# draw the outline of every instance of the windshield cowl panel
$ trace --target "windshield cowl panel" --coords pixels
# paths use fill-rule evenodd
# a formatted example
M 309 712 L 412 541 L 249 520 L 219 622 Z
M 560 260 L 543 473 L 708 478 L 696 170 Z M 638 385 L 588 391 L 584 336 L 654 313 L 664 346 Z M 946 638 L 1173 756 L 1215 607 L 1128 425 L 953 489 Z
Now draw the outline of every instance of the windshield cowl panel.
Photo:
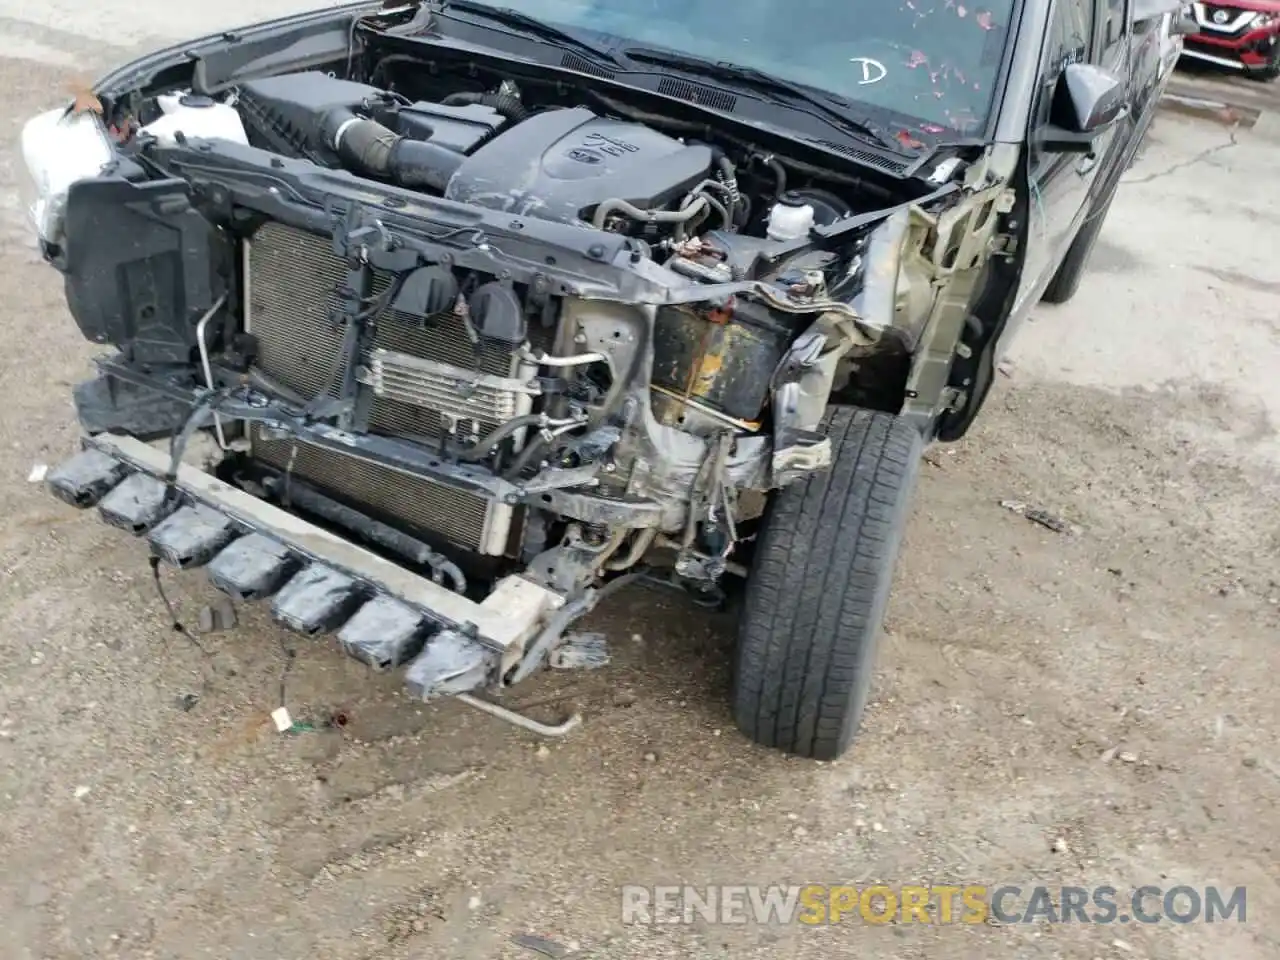
M 1015 0 L 983 0 L 971 5 L 961 0 L 794 0 L 780 5 L 777 0 L 527 0 L 519 3 L 468 0 L 469 4 L 511 9 L 581 35 L 595 46 L 618 52 L 632 46 L 665 49 L 702 59 L 752 68 L 793 83 L 830 92 L 845 101 L 916 119 L 916 133 L 928 137 L 969 136 L 986 127 L 1009 35 Z M 918 139 L 906 132 L 898 137 L 909 150 Z M 617 54 L 625 70 L 625 55 Z

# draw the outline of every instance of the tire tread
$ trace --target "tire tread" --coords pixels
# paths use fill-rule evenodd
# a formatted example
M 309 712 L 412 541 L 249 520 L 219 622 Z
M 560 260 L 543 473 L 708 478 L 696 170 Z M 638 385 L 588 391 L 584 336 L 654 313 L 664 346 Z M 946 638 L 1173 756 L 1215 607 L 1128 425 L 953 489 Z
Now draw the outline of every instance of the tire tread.
M 748 588 L 738 646 L 735 682 L 735 717 L 740 728 L 757 742 L 805 756 L 829 760 L 844 752 L 857 730 L 874 662 L 874 651 L 922 446 L 920 432 L 899 418 L 882 412 L 839 408 L 828 414 L 827 431 L 833 446 L 833 468 L 775 493 L 763 527 Z

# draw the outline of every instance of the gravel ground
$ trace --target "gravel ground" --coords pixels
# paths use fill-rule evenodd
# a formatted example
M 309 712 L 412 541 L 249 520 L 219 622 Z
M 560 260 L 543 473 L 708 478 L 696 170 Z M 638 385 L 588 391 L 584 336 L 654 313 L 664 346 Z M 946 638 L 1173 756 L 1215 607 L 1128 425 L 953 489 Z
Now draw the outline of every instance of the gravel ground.
M 642 588 L 621 595 L 591 621 L 613 641 L 614 663 L 602 673 L 545 676 L 516 691 L 516 703 L 548 721 L 582 708 L 585 727 L 550 745 L 457 704 L 418 706 L 324 642 L 284 634 L 254 609 L 203 653 L 169 630 L 138 544 L 52 502 L 27 475 L 75 448 L 68 386 L 86 373 L 89 352 L 66 315 L 56 274 L 40 265 L 16 218 L 14 150 L 0 151 L 0 327 L 7 335 L 0 371 L 0 683 L 0 910 L 4 957 L 531 958 L 511 937 L 532 932 L 600 958 L 1228 958 L 1250 960 L 1280 956 L 1280 752 L 1280 646 L 1280 512 L 1277 508 L 1280 274 L 1265 240 L 1280 224 L 1274 114 L 1241 131 L 1169 113 L 1114 204 L 1091 275 L 1070 307 L 1042 310 L 1024 332 L 979 428 L 960 445 L 930 450 L 891 609 L 874 698 L 857 750 L 836 764 L 814 764 L 755 749 L 734 732 L 726 705 L 732 622 Z M 1249 920 L 1242 924 L 771 927 L 722 925 L 624 926 L 619 884 L 812 882 L 1248 885 Z M 134 28 L 118 28 L 99 7 L 0 1 L 0 117 L 9 131 L 72 81 L 151 43 L 259 16 L 258 7 L 131 4 Z M 301 719 L 348 711 L 346 727 L 280 737 L 267 720 L 282 688 Z M 168 581 L 187 619 L 211 593 L 199 574 Z M 1075 531 L 1057 534 L 1000 505 L 1013 499 L 1066 518 Z

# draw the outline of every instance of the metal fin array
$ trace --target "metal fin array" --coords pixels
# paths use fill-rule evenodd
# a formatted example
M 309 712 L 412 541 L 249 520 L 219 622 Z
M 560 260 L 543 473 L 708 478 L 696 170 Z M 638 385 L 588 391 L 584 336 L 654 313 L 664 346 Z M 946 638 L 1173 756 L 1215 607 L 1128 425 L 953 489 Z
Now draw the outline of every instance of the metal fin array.
M 45 482 L 53 496 L 82 510 L 96 505 L 103 520 L 136 536 L 146 535 L 152 552 L 164 562 L 183 569 L 205 567 L 214 586 L 237 600 L 270 600 L 273 618 L 291 629 L 312 636 L 334 631 L 344 652 L 380 670 L 409 664 L 405 684 L 422 700 L 473 690 L 492 682 L 499 666 L 496 652 L 465 634 L 451 629 L 441 630 L 428 614 L 333 567 L 304 557 L 265 533 L 248 530 L 218 510 L 170 488 L 164 481 L 142 472 L 99 450 L 87 449 L 50 472 Z
M 476 433 L 483 434 L 517 412 L 514 394 L 474 388 L 475 372 L 494 378 L 514 377 L 517 363 L 510 353 L 485 342 L 478 356 L 461 317 L 446 313 L 429 323 L 391 309 L 380 316 L 373 335 L 373 354 L 367 358 L 368 378 L 375 388 L 369 412 L 373 432 L 399 437 L 441 438 L 443 413 L 477 420 Z M 338 304 L 336 290 L 347 283 L 347 265 L 334 251 L 331 237 L 272 221 L 257 229 L 248 245 L 245 268 L 247 323 L 258 344 L 257 365 L 272 379 L 307 399 L 324 392 L 341 351 L 343 334 L 332 315 Z M 511 522 L 485 499 L 421 478 L 416 478 L 331 450 L 300 443 L 271 440 L 255 429 L 250 435 L 253 458 L 291 473 L 357 506 L 443 536 L 468 549 L 481 550 L 505 537 L 486 538 L 492 522 Z M 370 292 L 376 296 L 388 287 L 391 277 L 379 271 Z

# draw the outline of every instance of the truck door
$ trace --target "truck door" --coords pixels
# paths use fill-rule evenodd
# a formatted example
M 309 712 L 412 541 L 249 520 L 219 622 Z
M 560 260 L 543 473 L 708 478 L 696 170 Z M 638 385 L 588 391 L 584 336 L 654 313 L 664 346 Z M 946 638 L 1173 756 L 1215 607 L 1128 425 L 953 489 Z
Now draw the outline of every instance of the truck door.
M 1113 70 L 1127 83 L 1129 27 L 1126 12 L 1129 0 L 1055 0 L 1046 48 L 1029 131 L 1029 179 L 1031 192 L 1026 255 L 1015 315 L 1019 315 L 1043 292 L 1085 217 L 1095 182 L 1110 158 L 1117 129 L 1107 130 L 1090 154 L 1057 152 L 1036 144 L 1035 131 L 1049 120 L 1053 98 L 1064 68 L 1073 62 L 1091 62 Z
M 1102 21 L 1099 27 L 1101 50 L 1098 61 L 1100 65 L 1123 78 L 1131 78 L 1130 67 L 1131 0 L 1104 0 L 1102 10 Z
M 1158 44 L 1147 44 L 1151 59 L 1145 64 L 1141 62 L 1138 40 L 1134 33 L 1132 19 L 1132 0 L 1103 0 L 1102 21 L 1099 26 L 1101 48 L 1098 63 L 1119 78 L 1126 85 L 1128 111 L 1098 143 L 1098 173 L 1092 183 L 1090 203 L 1105 191 L 1112 188 L 1128 156 L 1127 147 L 1133 137 L 1146 101 L 1154 88 L 1158 58 Z

